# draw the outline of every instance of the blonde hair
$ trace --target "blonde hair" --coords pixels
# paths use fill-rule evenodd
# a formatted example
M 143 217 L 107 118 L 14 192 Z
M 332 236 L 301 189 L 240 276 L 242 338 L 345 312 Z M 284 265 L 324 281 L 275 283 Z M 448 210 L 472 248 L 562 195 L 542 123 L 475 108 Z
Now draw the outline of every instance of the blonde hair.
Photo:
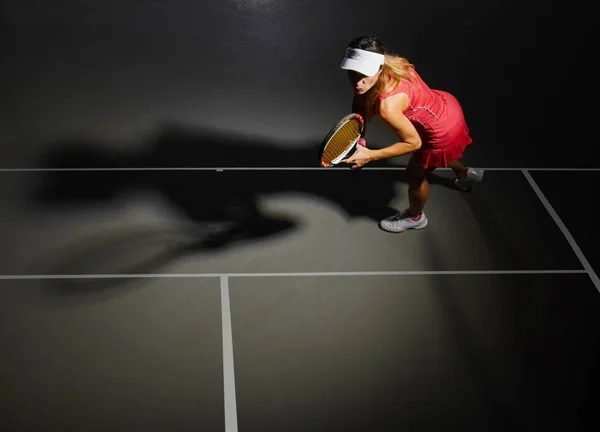
M 396 88 L 405 79 L 412 83 L 412 77 L 411 73 L 414 67 L 406 58 L 392 54 L 385 54 L 385 61 L 378 79 L 371 89 L 367 92 L 366 97 L 367 121 L 373 117 L 376 103 L 380 95 L 388 88 Z

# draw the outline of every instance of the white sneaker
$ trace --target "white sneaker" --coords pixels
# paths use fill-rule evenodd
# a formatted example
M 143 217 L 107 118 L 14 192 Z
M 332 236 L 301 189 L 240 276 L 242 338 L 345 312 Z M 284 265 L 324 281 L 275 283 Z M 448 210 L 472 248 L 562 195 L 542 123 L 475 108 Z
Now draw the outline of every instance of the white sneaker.
M 405 210 L 400 213 L 384 219 L 380 221 L 379 226 L 382 230 L 395 233 L 401 233 L 409 229 L 421 229 L 427 226 L 428 222 L 427 218 L 423 212 L 417 219 L 408 217 L 407 210 Z
M 462 179 L 455 178 L 453 181 L 454 186 L 458 189 L 462 191 L 469 191 L 473 185 L 473 184 L 477 183 L 481 183 L 484 173 L 484 169 L 474 168 L 468 168 L 466 177 Z

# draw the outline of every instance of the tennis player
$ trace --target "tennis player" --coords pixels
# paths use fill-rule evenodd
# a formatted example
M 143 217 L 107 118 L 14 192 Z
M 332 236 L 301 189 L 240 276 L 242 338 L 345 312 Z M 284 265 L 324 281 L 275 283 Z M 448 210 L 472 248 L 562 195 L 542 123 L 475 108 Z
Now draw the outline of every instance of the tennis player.
M 355 168 L 359 168 L 373 161 L 411 154 L 406 170 L 406 178 L 408 185 L 409 207 L 401 212 L 381 221 L 380 228 L 390 232 L 403 232 L 408 229 L 421 229 L 427 225 L 428 221 L 423 211 L 430 190 L 427 175 L 439 167 L 450 167 L 457 176 L 452 180 L 456 188 L 465 191 L 470 190 L 473 184 L 482 182 L 484 170 L 466 167 L 461 160 L 464 150 L 472 142 L 461 106 L 456 98 L 448 92 L 432 89 L 421 79 L 414 66 L 406 58 L 386 53 L 381 41 L 377 37 L 361 36 L 350 41 L 340 67 L 346 70 L 355 93 L 351 112 L 360 113 L 367 122 L 377 115 L 398 137 L 400 141 L 380 149 L 367 149 L 365 140 L 366 126 L 354 155 L 342 161 Z

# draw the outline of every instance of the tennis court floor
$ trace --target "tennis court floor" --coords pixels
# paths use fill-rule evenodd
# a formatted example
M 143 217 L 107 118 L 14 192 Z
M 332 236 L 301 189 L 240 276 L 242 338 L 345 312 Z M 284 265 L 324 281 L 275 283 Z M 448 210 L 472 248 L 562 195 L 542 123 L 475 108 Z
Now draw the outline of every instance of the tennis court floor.
M 583 420 L 597 424 L 591 399 L 597 385 L 600 338 L 600 263 L 595 242 L 600 233 L 592 207 L 574 210 L 579 190 L 568 196 L 560 191 L 565 171 L 509 168 L 487 169 L 483 183 L 469 194 L 450 188 L 448 172 L 437 173 L 426 210 L 430 225 L 424 230 L 391 235 L 378 229 L 376 220 L 407 204 L 402 168 L 368 168 L 361 171 L 297 169 L 223 169 L 98 170 L 1 170 L 0 175 L 3 256 L 0 264 L 3 430 L 12 431 L 59 429 L 65 431 L 363 431 L 561 431 L 584 430 Z M 600 170 L 569 171 L 570 178 L 598 184 Z

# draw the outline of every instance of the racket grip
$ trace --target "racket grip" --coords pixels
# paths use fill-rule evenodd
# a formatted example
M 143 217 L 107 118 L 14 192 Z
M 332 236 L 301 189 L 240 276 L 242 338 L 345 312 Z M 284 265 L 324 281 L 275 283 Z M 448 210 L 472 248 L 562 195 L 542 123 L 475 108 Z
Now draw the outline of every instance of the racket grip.
M 366 147 L 366 142 L 365 138 L 360 138 L 358 141 L 358 145 L 363 146 L 361 147 Z

